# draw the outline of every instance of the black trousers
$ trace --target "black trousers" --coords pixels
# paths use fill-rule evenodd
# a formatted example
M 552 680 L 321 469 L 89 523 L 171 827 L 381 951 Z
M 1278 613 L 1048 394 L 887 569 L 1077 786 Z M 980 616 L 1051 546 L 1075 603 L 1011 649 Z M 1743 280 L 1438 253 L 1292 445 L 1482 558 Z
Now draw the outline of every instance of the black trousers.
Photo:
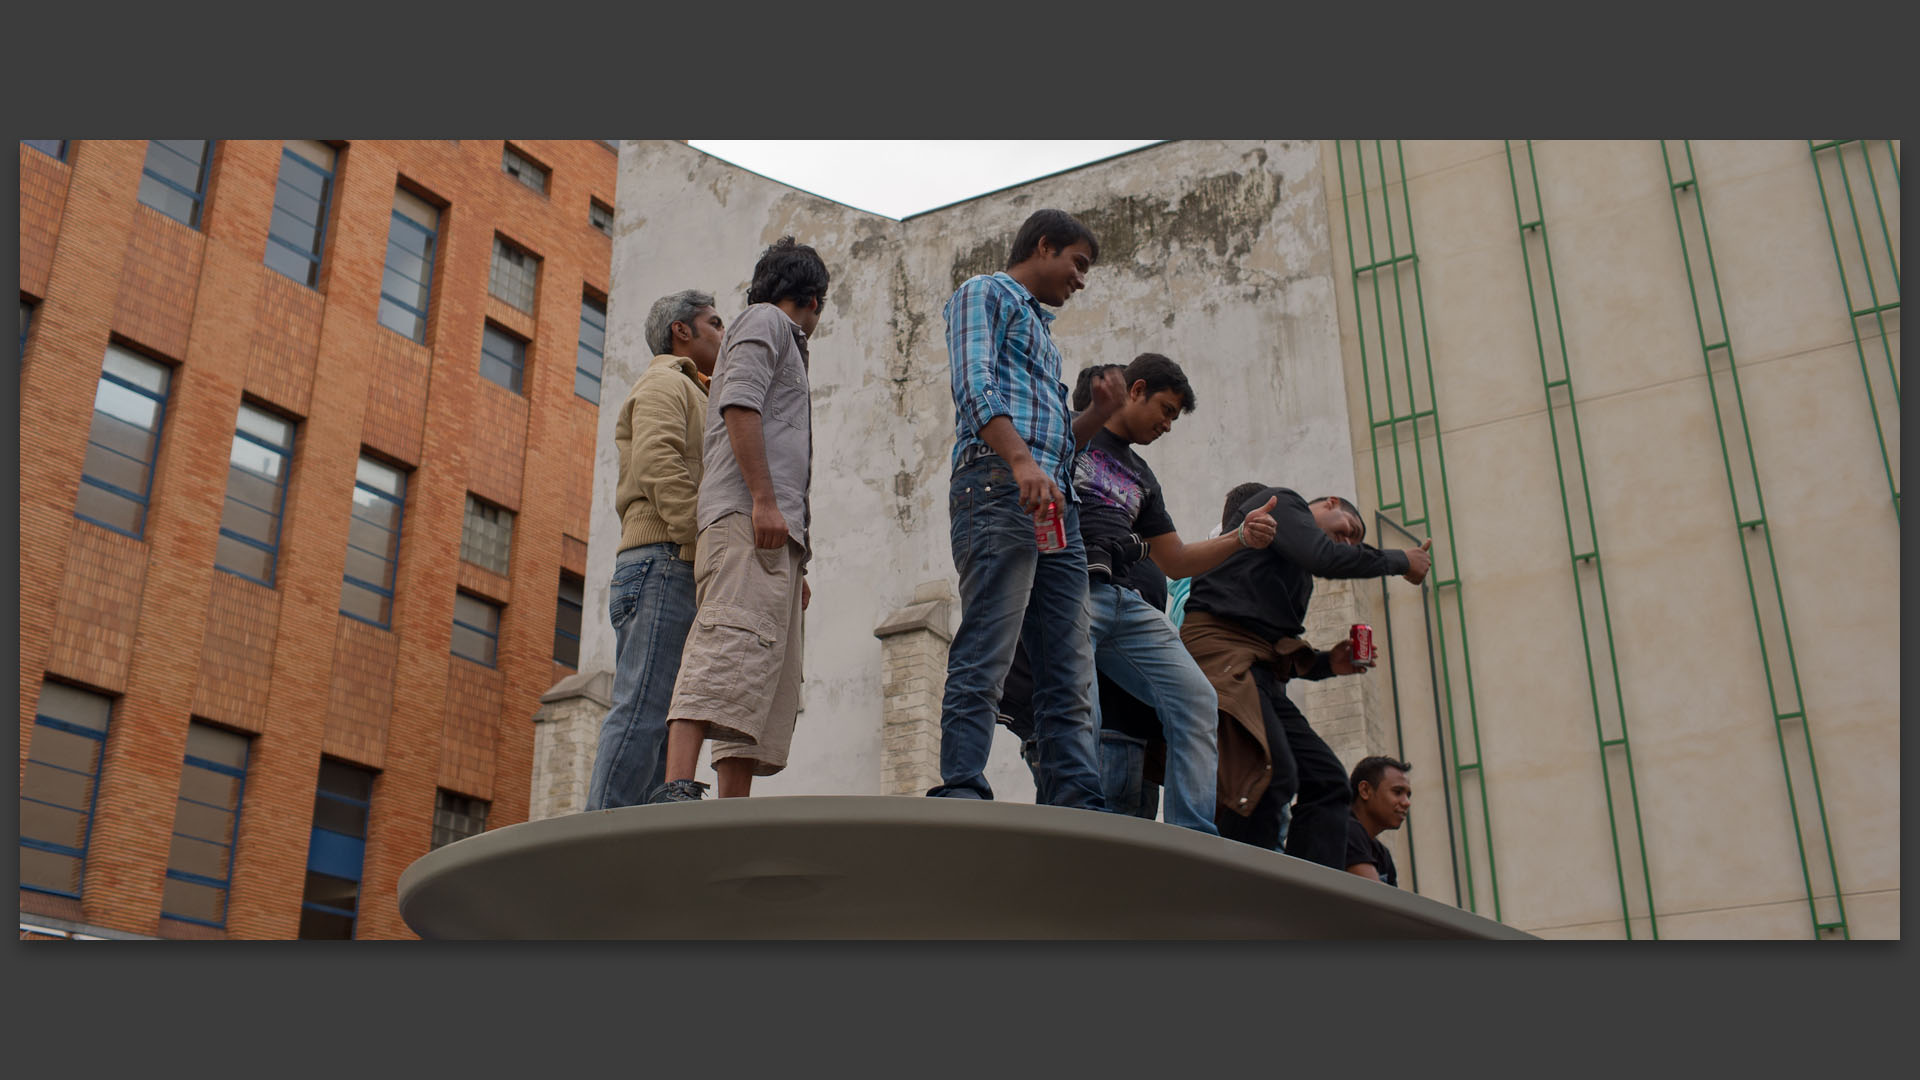
M 1282 808 L 1294 801 L 1293 817 L 1287 833 L 1286 854 L 1343 870 L 1346 824 L 1351 802 L 1347 773 L 1339 760 L 1285 693 L 1285 682 L 1264 665 L 1256 665 L 1252 672 L 1259 694 L 1273 769 L 1272 781 L 1250 815 L 1244 817 L 1225 808 L 1216 809 L 1216 825 L 1223 837 L 1271 850 L 1278 841 Z

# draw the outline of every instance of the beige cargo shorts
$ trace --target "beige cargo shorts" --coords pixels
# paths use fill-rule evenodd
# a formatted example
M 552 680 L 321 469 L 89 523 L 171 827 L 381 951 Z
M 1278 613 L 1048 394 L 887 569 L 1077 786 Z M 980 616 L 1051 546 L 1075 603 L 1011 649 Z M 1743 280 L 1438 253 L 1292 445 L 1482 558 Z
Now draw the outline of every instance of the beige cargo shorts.
M 687 638 L 668 714 L 668 718 L 707 721 L 713 762 L 742 757 L 755 761 L 754 776 L 771 776 L 786 767 L 798 707 L 802 670 L 802 547 L 791 539 L 780 549 L 755 548 L 750 514 L 728 513 L 700 531 L 694 568 L 697 612 Z

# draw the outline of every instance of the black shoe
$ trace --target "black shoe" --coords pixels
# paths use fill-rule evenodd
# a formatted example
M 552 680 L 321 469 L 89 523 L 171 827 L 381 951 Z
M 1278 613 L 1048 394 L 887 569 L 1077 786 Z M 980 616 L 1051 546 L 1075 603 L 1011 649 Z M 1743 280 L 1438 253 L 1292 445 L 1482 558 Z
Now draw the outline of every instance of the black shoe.
M 648 800 L 648 804 L 660 804 L 703 800 L 710 785 L 703 782 L 687 779 L 670 781 L 665 784 Z

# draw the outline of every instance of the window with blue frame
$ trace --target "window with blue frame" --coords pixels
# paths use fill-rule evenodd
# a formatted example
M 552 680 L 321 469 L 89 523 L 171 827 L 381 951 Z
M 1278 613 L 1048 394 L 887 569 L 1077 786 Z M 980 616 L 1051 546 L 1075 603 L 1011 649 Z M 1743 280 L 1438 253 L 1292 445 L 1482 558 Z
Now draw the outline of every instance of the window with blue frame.
M 190 722 L 160 911 L 167 917 L 215 927 L 225 926 L 238 820 L 243 800 L 250 744 L 248 737 L 195 721 Z
M 501 610 L 500 606 L 463 593 L 456 593 L 451 648 L 452 654 L 489 667 L 496 666 L 497 651 Z
M 202 214 L 214 145 L 213 140 L 150 140 L 139 190 L 140 202 L 190 227 L 199 228 Z
M 25 347 L 36 305 L 23 297 L 20 302 L 19 347 L 19 359 L 23 360 Z
M 348 537 L 340 613 L 385 629 L 390 628 L 406 490 L 406 476 L 402 471 L 363 455 L 358 462 Z
M 479 369 L 484 378 L 517 393 L 522 393 L 527 342 L 489 322 L 483 325 L 482 352 Z
M 575 389 L 577 395 L 598 404 L 600 399 L 603 371 L 607 313 L 605 304 L 589 296 L 583 298 L 577 355 Z
M 57 160 L 64 160 L 64 155 L 68 142 L 64 140 L 26 140 L 22 139 L 21 144 L 35 149 L 53 157 Z
M 274 583 L 288 475 L 294 439 L 295 423 L 242 403 L 230 452 L 229 479 L 216 548 L 216 567 L 272 588 Z
M 97 390 L 86 455 L 75 505 L 75 516 L 137 539 L 142 539 L 170 382 L 170 368 L 112 344 L 107 349 Z
M 584 579 L 561 570 L 557 606 L 554 642 L 554 661 L 578 669 L 582 623 Z
M 397 188 L 392 215 L 378 317 L 381 324 L 417 342 L 426 343 L 440 210 L 404 188 Z
M 324 245 L 336 156 L 335 148 L 314 140 L 288 140 L 284 145 L 265 256 L 266 265 L 309 287 L 317 287 Z
M 301 939 L 350 939 L 354 937 L 374 774 L 368 770 L 330 759 L 322 760 L 316 792 L 300 925 L 297 936 Z
M 21 781 L 19 885 L 24 889 L 76 898 L 80 897 L 97 793 L 97 784 L 111 709 L 111 698 L 50 681 L 42 684 Z

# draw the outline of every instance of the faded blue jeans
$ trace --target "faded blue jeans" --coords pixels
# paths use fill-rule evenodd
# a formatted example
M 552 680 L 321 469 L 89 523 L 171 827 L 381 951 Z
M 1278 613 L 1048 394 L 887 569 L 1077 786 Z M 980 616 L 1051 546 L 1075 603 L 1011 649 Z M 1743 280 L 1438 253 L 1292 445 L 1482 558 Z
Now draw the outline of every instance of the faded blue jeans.
M 693 565 L 678 558 L 679 545 L 667 542 L 629 548 L 617 554 L 609 596 L 609 614 L 616 636 L 616 666 L 612 692 L 613 702 L 601 728 L 586 807 L 587 811 L 642 804 L 661 782 L 665 764 L 667 713 L 687 637 L 696 612 Z
M 1002 688 L 1023 634 L 1032 669 L 1036 755 L 1041 801 L 1057 806 L 1103 810 L 1093 695 L 1095 679 L 1087 609 L 1087 570 L 1076 505 L 1061 505 L 1069 544 L 1066 551 L 1042 555 L 1036 544 L 1033 519 L 1020 508 L 1018 487 L 1005 460 L 990 454 L 955 470 L 950 481 L 950 542 L 959 580 L 962 621 L 952 642 L 941 717 L 940 784 L 929 791 L 929 796 L 986 799 L 994 797 L 985 777 Z
M 1148 746 L 1145 740 L 1115 731 L 1102 731 L 1099 736 L 1103 801 L 1108 812 L 1153 820 L 1158 817 L 1161 786 L 1145 779 L 1145 762 Z M 1022 744 L 1021 755 L 1033 774 L 1037 792 L 1041 784 L 1034 741 L 1028 740 Z
M 1090 629 L 1098 671 L 1132 696 L 1152 707 L 1159 716 L 1167 746 L 1165 777 L 1165 822 L 1218 836 L 1214 820 L 1218 766 L 1216 735 L 1218 720 L 1217 695 L 1165 615 L 1132 590 L 1102 580 L 1090 584 Z

